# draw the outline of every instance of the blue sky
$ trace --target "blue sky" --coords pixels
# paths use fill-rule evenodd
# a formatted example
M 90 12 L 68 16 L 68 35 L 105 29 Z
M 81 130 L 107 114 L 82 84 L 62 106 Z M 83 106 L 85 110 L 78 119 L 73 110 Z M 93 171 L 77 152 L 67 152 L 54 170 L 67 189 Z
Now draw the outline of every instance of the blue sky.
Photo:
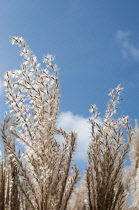
M 7 70 L 19 69 L 21 58 L 19 55 L 19 50 L 17 46 L 11 46 L 9 39 L 10 36 L 22 36 L 41 62 L 41 56 L 48 54 L 53 54 L 57 57 L 55 61 L 58 65 L 60 69 L 59 73 L 61 101 L 60 105 L 61 123 L 67 129 L 73 129 L 82 130 L 80 137 L 79 144 L 81 149 L 79 154 L 83 154 L 84 148 L 87 144 L 84 136 L 88 131 L 88 127 L 87 120 L 90 115 L 89 110 L 91 104 L 96 104 L 103 118 L 107 105 L 109 89 L 115 88 L 119 84 L 125 88 L 122 95 L 123 100 L 120 105 L 119 114 L 129 115 L 132 124 L 134 127 L 134 119 L 139 119 L 139 11 L 139 1 L 137 0 L 84 0 L 16 0 L 0 0 L 0 91 L 0 119 L 1 121 L 6 110 L 4 94 L 4 89 L 2 86 L 4 72 Z M 78 124 L 74 125 L 75 119 Z M 64 119 L 68 119 L 65 124 Z

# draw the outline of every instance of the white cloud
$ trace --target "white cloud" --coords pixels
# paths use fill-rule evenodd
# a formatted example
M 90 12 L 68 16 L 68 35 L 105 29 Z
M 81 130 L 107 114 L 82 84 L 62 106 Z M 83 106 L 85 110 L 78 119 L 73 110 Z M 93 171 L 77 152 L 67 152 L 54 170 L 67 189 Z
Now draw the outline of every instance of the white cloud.
M 91 127 L 88 118 L 85 118 L 81 116 L 75 115 L 73 115 L 73 113 L 69 111 L 65 112 L 63 112 L 59 115 L 58 126 L 62 128 L 64 130 L 69 132 L 72 131 L 76 131 L 78 136 L 77 139 L 77 146 L 75 155 L 75 159 L 85 160 L 87 157 L 87 152 L 89 144 L 89 143 L 91 140 Z M 100 121 L 101 124 L 101 119 L 99 119 Z
M 124 57 L 128 57 L 129 56 L 133 58 L 134 60 L 139 61 L 139 48 L 138 48 L 131 43 L 129 38 L 130 36 L 130 32 L 119 30 L 116 33 L 116 37 L 117 39 L 120 43 L 122 49 L 122 53 Z

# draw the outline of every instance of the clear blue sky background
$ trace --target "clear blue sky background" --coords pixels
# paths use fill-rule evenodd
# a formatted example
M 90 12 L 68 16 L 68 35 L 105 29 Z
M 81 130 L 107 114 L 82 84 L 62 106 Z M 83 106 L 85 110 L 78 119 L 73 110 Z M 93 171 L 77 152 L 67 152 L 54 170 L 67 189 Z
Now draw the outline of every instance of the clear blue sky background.
M 115 87 L 120 83 L 125 89 L 122 95 L 123 100 L 120 105 L 119 114 L 129 115 L 134 126 L 134 118 L 139 119 L 139 1 L 137 0 L 77 0 L 15 0 L 0 0 L 0 79 L 2 82 L 4 73 L 7 70 L 19 69 L 21 59 L 18 52 L 19 48 L 10 44 L 9 39 L 10 36 L 22 36 L 33 51 L 37 56 L 40 63 L 41 61 L 41 56 L 49 53 L 56 55 L 56 62 L 59 66 L 60 70 L 60 91 L 61 97 L 60 112 L 70 111 L 74 115 L 78 115 L 86 118 L 90 116 L 89 112 L 90 104 L 96 104 L 102 117 L 106 108 L 108 99 L 108 90 Z M 3 117 L 4 111 L 6 111 L 4 93 L 3 88 L 1 88 L 0 103 L 0 121 Z

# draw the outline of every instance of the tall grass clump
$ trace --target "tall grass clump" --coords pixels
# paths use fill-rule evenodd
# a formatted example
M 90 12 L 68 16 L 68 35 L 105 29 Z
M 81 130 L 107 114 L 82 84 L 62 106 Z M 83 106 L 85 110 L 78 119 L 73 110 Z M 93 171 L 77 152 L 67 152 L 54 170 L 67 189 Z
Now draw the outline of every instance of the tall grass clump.
M 12 210 L 18 209 L 39 210 L 63 210 L 67 208 L 68 201 L 74 186 L 77 182 L 79 178 L 79 174 L 76 165 L 71 167 L 72 158 L 76 145 L 76 132 L 67 133 L 61 129 L 57 129 L 57 122 L 59 103 L 58 66 L 53 64 L 54 58 L 51 54 L 43 57 L 46 67 L 45 69 L 41 69 L 39 64 L 36 58 L 27 46 L 25 42 L 22 38 L 12 37 L 11 40 L 13 44 L 18 44 L 21 48 L 21 54 L 24 59 L 20 70 L 11 71 L 7 71 L 5 75 L 4 81 L 7 93 L 6 95 L 11 111 L 11 116 L 5 116 L 4 122 L 1 127 L 1 134 L 4 147 L 5 156 L 1 163 L 1 178 L 0 201 L 1 209 Z M 25 147 L 24 152 L 20 153 L 16 147 L 17 143 L 18 142 Z M 56 140 L 56 135 L 60 135 L 64 140 L 63 144 Z
M 21 56 L 23 56 L 23 61 L 19 70 L 9 71 L 5 72 L 4 82 L 6 89 L 7 102 L 10 107 L 10 114 L 5 114 L 4 120 L 1 124 L 1 138 L 4 150 L 0 162 L 0 210 L 118 210 L 139 209 L 139 189 L 138 185 L 139 175 L 138 167 L 139 159 L 139 130 L 138 125 L 133 132 L 129 124 L 129 116 L 116 117 L 119 102 L 121 101 L 120 96 L 123 88 L 119 85 L 109 93 L 110 98 L 105 115 L 100 124 L 98 119 L 99 115 L 96 105 L 91 105 L 91 110 L 92 116 L 89 120 L 91 127 L 91 141 L 88 150 L 88 166 L 80 184 L 76 185 L 79 179 L 79 172 L 76 165 L 72 165 L 73 155 L 76 148 L 76 132 L 69 133 L 58 127 L 57 123 L 59 111 L 59 103 L 60 99 L 59 92 L 58 67 L 54 63 L 54 56 L 51 55 L 43 56 L 43 60 L 46 66 L 42 69 L 36 57 L 30 50 L 23 39 L 18 37 L 11 37 L 12 44 L 17 44 L 21 49 Z M 125 159 L 130 146 L 131 165 L 128 169 L 124 170 Z M 132 206 L 129 208 L 127 203 L 129 193 L 132 197 Z
M 115 115 L 117 112 L 118 104 L 121 100 L 120 95 L 123 89 L 118 84 L 118 87 L 110 91 L 109 96 L 112 98 L 108 101 L 108 105 L 105 116 L 102 122 L 98 124 L 98 120 L 99 114 L 96 105 L 92 105 L 90 110 L 94 116 L 90 118 L 91 130 L 91 142 L 88 151 L 88 167 L 86 171 L 85 175 L 81 184 L 76 190 L 70 202 L 74 207 L 73 209 L 90 210 L 128 210 L 128 191 L 125 185 L 123 180 L 125 159 L 128 152 L 129 147 L 132 140 L 133 133 L 131 128 L 129 124 L 129 120 L 128 116 L 123 116 L 117 119 Z M 80 200 L 81 196 L 83 201 L 82 203 Z
M 123 88 L 119 86 L 118 87 L 110 91 L 109 95 L 111 98 L 108 103 L 108 105 L 104 119 L 101 125 L 97 123 L 96 119 L 97 119 L 99 115 L 97 111 L 97 108 L 94 104 L 90 107 L 94 117 L 90 121 L 92 128 L 92 141 L 89 147 L 88 156 L 88 163 L 89 165 L 87 169 L 86 176 L 87 189 L 88 193 L 88 197 L 87 201 L 88 209 L 93 210 L 118 210 L 127 209 L 127 194 L 122 181 L 123 177 L 123 168 L 125 163 L 125 159 L 132 137 L 132 131 L 129 125 L 129 119 L 127 116 L 123 116 L 117 119 L 114 115 L 115 115 L 118 108 L 117 105 L 120 101 L 120 94 Z M 127 139 L 125 142 L 125 134 L 127 134 Z

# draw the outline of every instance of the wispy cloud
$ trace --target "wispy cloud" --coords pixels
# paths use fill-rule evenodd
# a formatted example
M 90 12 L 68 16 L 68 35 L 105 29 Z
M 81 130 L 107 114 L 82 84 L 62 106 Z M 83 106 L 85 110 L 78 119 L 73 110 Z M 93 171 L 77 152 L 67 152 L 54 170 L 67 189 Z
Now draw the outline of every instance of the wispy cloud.
M 67 112 L 63 112 L 59 115 L 58 126 L 59 126 L 65 130 L 69 132 L 72 131 L 76 131 L 78 136 L 77 141 L 77 149 L 75 154 L 75 158 L 77 159 L 84 160 L 87 158 L 87 152 L 89 144 L 89 143 L 91 140 L 91 126 L 90 126 L 88 118 L 85 118 L 81 116 L 75 115 L 72 112 L 68 111 Z M 101 124 L 101 119 L 99 119 L 100 121 Z
M 122 49 L 122 53 L 124 57 L 130 57 L 135 60 L 138 61 L 139 61 L 139 48 L 138 48 L 133 44 L 131 43 L 130 38 L 130 32 L 119 30 L 116 33 L 116 37 L 120 44 Z

